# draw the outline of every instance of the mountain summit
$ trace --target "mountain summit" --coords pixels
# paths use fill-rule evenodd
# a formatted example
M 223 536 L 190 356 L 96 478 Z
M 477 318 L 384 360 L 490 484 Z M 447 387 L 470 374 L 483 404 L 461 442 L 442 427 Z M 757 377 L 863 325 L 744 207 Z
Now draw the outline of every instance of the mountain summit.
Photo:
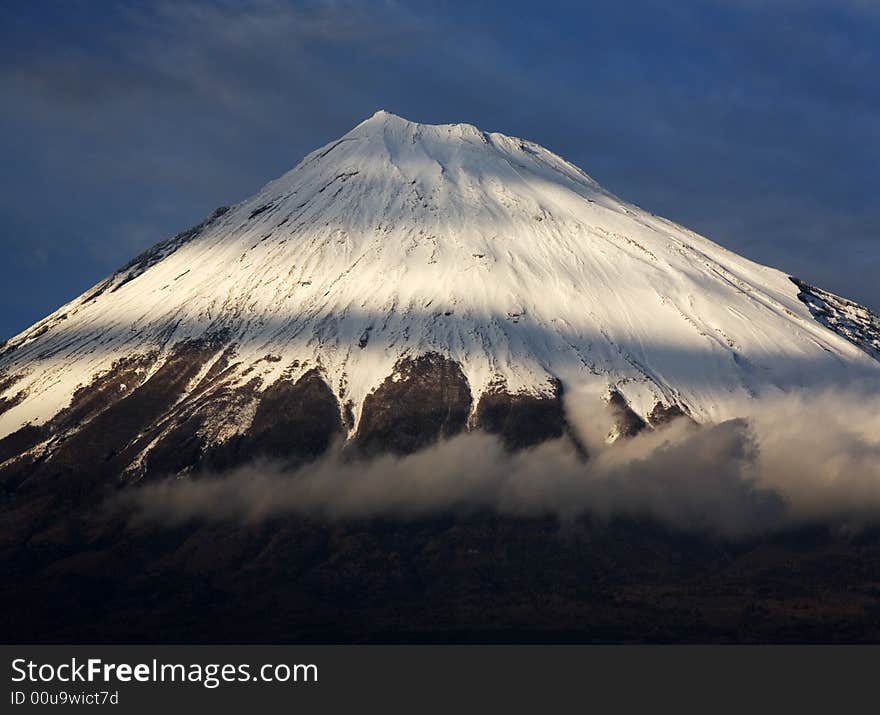
M 426 125 L 380 111 L 343 136 L 306 156 L 299 165 L 238 205 L 219 209 L 199 225 L 160 243 L 76 299 L 0 347 L 0 470 L 59 470 L 86 458 L 137 478 L 151 472 L 180 473 L 203 463 L 220 467 L 256 455 L 300 459 L 319 453 L 334 439 L 349 439 L 366 451 L 406 452 L 464 429 L 481 428 L 498 433 L 514 447 L 565 433 L 564 400 L 605 399 L 622 419 L 617 431 L 635 431 L 683 413 L 700 422 L 725 418 L 743 401 L 799 387 L 880 376 L 880 321 L 868 310 L 768 267 L 757 265 L 684 228 L 617 198 L 577 167 L 539 145 L 464 124 Z

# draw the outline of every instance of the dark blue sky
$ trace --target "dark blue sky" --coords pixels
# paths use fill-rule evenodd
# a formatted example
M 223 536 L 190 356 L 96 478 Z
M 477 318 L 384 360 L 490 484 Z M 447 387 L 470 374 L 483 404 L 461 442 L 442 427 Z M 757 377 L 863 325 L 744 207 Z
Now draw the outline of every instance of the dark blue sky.
M 612 191 L 747 255 L 880 309 L 880 204 L 876 198 L 880 161 L 880 4 L 872 0 L 733 0 L 566 2 L 285 2 L 278 0 L 198 2 L 94 2 L 90 0 L 0 0 L 0 302 L 0 339 L 12 335 L 67 301 L 153 243 L 196 222 L 218 205 L 236 202 L 297 163 L 305 153 L 339 135 L 381 107 L 424 123 L 460 121 L 535 140 L 573 161 Z

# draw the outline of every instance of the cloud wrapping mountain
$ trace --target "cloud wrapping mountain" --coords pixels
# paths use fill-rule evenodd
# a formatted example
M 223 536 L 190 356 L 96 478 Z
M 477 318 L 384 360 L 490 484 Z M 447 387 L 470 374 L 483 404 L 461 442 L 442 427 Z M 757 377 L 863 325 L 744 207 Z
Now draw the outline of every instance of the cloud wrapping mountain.
M 735 539 L 807 525 L 826 524 L 851 531 L 878 524 L 880 512 L 880 397 L 851 394 L 814 394 L 806 393 L 750 406 L 751 419 L 733 419 L 717 425 L 698 425 L 682 420 L 609 446 L 596 430 L 602 415 L 594 414 L 578 426 L 593 456 L 585 462 L 567 441 L 557 440 L 517 453 L 508 452 L 497 438 L 481 433 L 458 436 L 406 457 L 388 455 L 368 460 L 353 460 L 338 449 L 316 462 L 293 472 L 264 461 L 224 474 L 156 483 L 126 492 L 113 500 L 112 507 L 127 509 L 134 524 L 172 526 L 194 520 L 251 523 L 287 515 L 334 520 L 391 517 L 408 519 L 487 509 L 514 516 L 557 516 L 562 523 L 587 515 L 604 520 L 621 517 L 654 519 L 675 529 L 694 530 Z

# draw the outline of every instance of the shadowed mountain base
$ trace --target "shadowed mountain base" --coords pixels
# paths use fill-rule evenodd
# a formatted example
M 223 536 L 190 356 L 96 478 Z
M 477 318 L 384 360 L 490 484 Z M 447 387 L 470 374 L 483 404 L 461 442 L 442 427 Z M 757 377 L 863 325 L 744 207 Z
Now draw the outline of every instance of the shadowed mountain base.
M 635 642 L 880 642 L 880 537 L 847 542 L 821 529 L 734 545 L 703 536 L 676 534 L 646 522 L 621 521 L 606 525 L 582 521 L 562 531 L 552 519 L 503 519 L 488 514 L 402 523 L 381 520 L 333 525 L 288 517 L 251 527 L 222 524 L 139 531 L 126 530 L 121 522 L 83 512 L 34 533 L 28 540 L 2 549 L 6 575 L 0 587 L 0 631 L 5 642 Z

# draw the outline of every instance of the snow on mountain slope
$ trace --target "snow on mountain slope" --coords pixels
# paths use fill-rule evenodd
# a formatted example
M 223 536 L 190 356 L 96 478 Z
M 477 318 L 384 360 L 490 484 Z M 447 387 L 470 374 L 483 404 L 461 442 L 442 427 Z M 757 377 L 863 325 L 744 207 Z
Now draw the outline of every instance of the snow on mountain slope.
M 75 392 L 127 367 L 129 377 L 100 388 L 103 402 L 121 399 L 159 374 L 181 345 L 198 344 L 202 358 L 177 388 L 172 403 L 195 399 L 209 379 L 229 390 L 249 385 L 254 396 L 198 426 L 204 441 L 217 445 L 248 429 L 258 411 L 258 394 L 283 379 L 293 381 L 315 368 L 337 400 L 349 436 L 356 433 L 366 399 L 407 359 L 434 352 L 458 364 L 469 386 L 472 412 L 486 392 L 549 396 L 560 384 L 569 396 L 617 390 L 635 414 L 646 419 L 657 404 L 678 406 L 699 421 L 723 418 L 745 397 L 756 397 L 807 385 L 878 378 L 880 363 L 849 335 L 816 318 L 801 290 L 786 274 L 747 260 L 694 233 L 616 198 L 576 167 L 538 145 L 463 124 L 423 125 L 380 111 L 341 138 L 308 155 L 296 168 L 264 187 L 258 194 L 161 244 L 0 348 L 0 437 L 46 423 L 70 404 Z M 865 310 L 866 331 L 878 327 Z

